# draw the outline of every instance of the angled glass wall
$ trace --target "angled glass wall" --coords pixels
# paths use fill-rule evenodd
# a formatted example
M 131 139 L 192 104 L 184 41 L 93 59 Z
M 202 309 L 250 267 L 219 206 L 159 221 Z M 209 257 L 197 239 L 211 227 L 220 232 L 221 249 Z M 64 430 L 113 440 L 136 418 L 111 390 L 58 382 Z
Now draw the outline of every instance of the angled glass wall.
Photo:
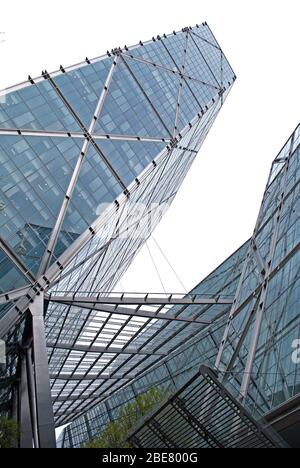
M 202 363 L 218 370 L 219 379 L 237 400 L 241 402 L 255 418 L 269 417 L 273 410 L 283 408 L 284 403 L 290 403 L 299 397 L 300 384 L 299 379 L 299 294 L 299 208 L 300 127 L 299 125 L 273 163 L 253 237 L 245 245 L 203 282 L 191 293 L 232 296 L 232 305 L 207 307 L 190 306 L 185 310 L 191 314 L 201 310 L 201 319 L 213 318 L 212 324 L 196 329 L 184 336 L 184 345 L 180 340 L 182 331 L 178 331 L 179 326 L 173 323 L 163 329 L 157 339 L 162 350 L 161 336 L 167 342 L 167 357 L 134 378 L 130 384 L 120 381 L 116 382 L 107 394 L 87 402 L 84 413 L 64 431 L 59 442 L 64 447 L 78 447 L 101 432 L 107 423 L 118 418 L 120 409 L 139 394 L 144 393 L 151 387 L 159 387 L 169 390 L 171 394 L 180 388 L 196 374 Z M 98 398 L 104 401 L 96 405 Z M 173 310 L 180 310 L 177 305 Z
M 296 352 L 299 348 L 299 306 L 300 302 L 299 273 L 299 242 L 300 238 L 299 197 L 300 163 L 299 125 L 274 161 L 256 227 L 254 232 L 236 297 L 236 302 L 231 312 L 231 320 L 224 336 L 224 344 L 220 350 L 218 361 L 220 370 L 226 372 L 228 382 L 233 383 L 242 400 L 252 405 L 252 410 L 267 413 L 299 394 L 300 386 L 300 370 Z
M 57 425 L 64 410 L 68 419 L 76 416 L 80 408 L 73 404 L 77 394 L 95 386 L 94 378 L 89 382 L 89 376 L 111 367 L 111 359 L 98 360 L 96 356 L 73 357 L 72 349 L 60 349 L 57 345 L 64 337 L 64 346 L 86 340 L 95 319 L 93 312 L 56 303 L 50 298 L 60 295 L 111 291 L 174 199 L 204 140 L 227 96 L 236 78 L 224 54 L 207 25 L 203 23 L 132 47 L 117 48 L 107 52 L 105 56 L 93 59 L 86 58 L 84 63 L 49 73 L 45 70 L 40 77 L 34 78 L 1 93 L 0 116 L 0 262 L 2 275 L 0 281 L 0 338 L 7 342 L 7 366 L 2 379 L 0 405 L 8 402 L 11 409 L 18 396 L 18 383 L 25 368 L 25 356 L 37 380 L 38 355 L 34 355 L 31 329 L 39 322 L 34 319 L 42 297 L 45 301 L 45 330 L 40 329 L 39 334 L 47 340 L 52 394 Z M 61 381 L 59 376 L 66 372 L 71 378 L 80 364 L 86 373 L 86 382 Z M 143 367 L 143 361 L 135 354 L 130 365 Z M 125 365 L 119 356 L 112 369 Z M 134 328 L 138 334 L 143 323 Z

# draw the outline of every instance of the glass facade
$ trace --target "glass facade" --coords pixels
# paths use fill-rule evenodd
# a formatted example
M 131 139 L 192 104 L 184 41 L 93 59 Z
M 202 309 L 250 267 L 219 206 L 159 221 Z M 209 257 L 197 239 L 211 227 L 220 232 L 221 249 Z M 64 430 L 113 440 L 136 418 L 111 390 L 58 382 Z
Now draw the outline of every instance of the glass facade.
M 220 369 L 226 369 L 228 382 L 234 385 L 242 396 L 243 400 L 252 406 L 252 410 L 267 413 L 299 394 L 300 386 L 300 370 L 299 363 L 293 357 L 300 331 L 299 322 L 300 291 L 299 284 L 299 240 L 300 236 L 299 197 L 300 164 L 299 127 L 298 127 L 273 163 L 270 177 L 255 230 L 242 275 L 230 326 L 226 329 L 225 342 L 220 354 Z M 237 347 L 241 351 L 233 356 L 234 351 Z
M 186 134 L 187 144 L 200 145 L 206 135 L 205 131 L 215 117 L 235 77 L 222 51 L 209 32 L 207 24 L 155 39 L 139 46 L 113 51 L 106 56 L 48 74 L 10 90 L 0 108 L 0 143 L 1 165 L 0 234 L 2 239 L 36 279 L 71 246 L 76 238 L 88 230 L 101 214 L 101 207 L 113 202 L 130 188 L 134 193 L 136 181 L 161 153 L 176 153 L 178 159 L 186 156 L 186 170 L 196 155 L 191 152 L 177 151 Z M 191 137 L 196 126 L 200 132 L 195 139 Z M 170 194 L 179 187 L 174 184 Z M 194 123 L 192 130 L 187 126 Z
M 161 328 L 156 336 L 157 324 L 153 325 L 148 334 L 155 342 L 160 350 L 166 350 L 167 356 L 164 360 L 151 358 L 149 370 L 144 369 L 129 383 L 122 381 L 115 382 L 106 394 L 101 393 L 101 387 L 97 387 L 94 399 L 86 403 L 86 408 L 82 415 L 64 430 L 59 442 L 62 447 L 79 447 L 99 433 L 107 423 L 118 418 L 120 409 L 139 394 L 144 393 L 153 386 L 167 389 L 171 395 L 197 374 L 200 366 L 204 364 L 218 370 L 219 379 L 236 399 L 241 402 L 255 418 L 264 417 L 299 395 L 300 385 L 299 356 L 299 290 L 299 214 L 300 126 L 298 126 L 273 163 L 256 226 L 252 238 L 197 287 L 190 294 L 233 297 L 232 306 L 190 306 L 182 313 L 208 319 L 213 323 L 198 329 L 195 323 L 189 328 L 173 323 Z M 140 345 L 145 336 L 141 335 L 136 341 Z M 182 310 L 176 306 L 173 311 Z
M 120 381 L 111 378 L 116 388 L 127 381 L 126 373 L 139 372 L 157 361 L 157 353 L 152 351 L 160 342 L 162 347 L 171 324 L 162 321 L 141 319 L 54 302 L 53 297 L 111 291 L 173 201 L 205 138 L 224 102 L 236 78 L 224 54 L 207 25 L 203 23 L 129 48 L 115 49 L 101 57 L 51 73 L 45 72 L 39 77 L 9 89 L 0 105 L 0 269 L 0 335 L 7 343 L 7 364 L 0 387 L 0 407 L 8 402 L 11 406 L 21 371 L 20 344 L 28 343 L 28 309 L 42 293 L 46 301 L 45 326 L 52 394 L 56 424 L 61 424 L 65 419 L 72 420 L 85 408 L 86 402 L 95 391 L 98 395 L 112 385 L 109 376 L 113 373 L 125 375 Z M 200 321 L 196 324 L 185 323 L 181 335 L 184 340 L 195 325 L 197 332 L 204 326 Z M 101 346 L 121 352 L 92 353 L 86 348 Z M 162 339 L 156 343 L 150 338 L 155 331 Z M 135 341 L 135 352 L 124 352 Z M 145 346 L 145 352 L 136 352 L 137 345 Z M 101 391 L 95 376 L 103 380 Z M 173 326 L 181 332 L 180 321 Z M 36 365 L 34 356 L 31 365 Z
M 215 362 L 219 345 L 223 335 L 230 310 L 229 305 L 197 306 L 193 305 L 184 308 L 177 306 L 171 310 L 178 312 L 179 316 L 205 319 L 210 321 L 211 325 L 200 325 L 193 323 L 189 325 L 171 323 L 167 325 L 154 321 L 148 330 L 136 339 L 136 347 L 140 348 L 146 342 L 146 349 L 159 349 L 169 356 L 163 361 L 159 355 L 147 358 L 147 372 L 143 367 L 140 371 L 140 375 L 129 384 L 125 381 L 119 381 L 107 387 L 106 391 L 110 396 L 106 396 L 98 383 L 95 387 L 94 399 L 86 402 L 86 412 L 66 429 L 63 436 L 63 447 L 81 447 L 90 437 L 95 437 L 102 428 L 110 421 L 116 419 L 122 406 L 132 400 L 139 394 L 147 392 L 149 388 L 156 387 L 163 388 L 171 392 L 177 390 L 195 374 L 203 363 L 213 366 Z M 235 253 L 195 288 L 191 293 L 203 296 L 214 296 L 233 297 L 235 293 L 242 271 L 242 266 L 249 244 L 247 243 Z

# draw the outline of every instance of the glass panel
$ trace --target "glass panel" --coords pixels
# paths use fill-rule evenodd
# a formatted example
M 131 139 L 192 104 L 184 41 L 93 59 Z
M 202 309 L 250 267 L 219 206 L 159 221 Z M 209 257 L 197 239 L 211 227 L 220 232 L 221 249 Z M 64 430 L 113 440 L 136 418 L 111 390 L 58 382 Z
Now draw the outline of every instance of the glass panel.
M 6 293 L 12 290 L 17 289 L 21 287 L 26 285 L 28 282 L 24 275 L 20 271 L 14 264 L 6 255 L 2 249 L 0 249 L 0 268 L 1 276 L 0 289 L 0 293 Z
M 173 68 L 174 66 L 174 62 L 180 70 L 181 72 L 181 68 L 183 64 L 183 53 L 186 48 L 186 33 L 184 33 L 180 32 L 175 35 L 168 36 L 167 39 L 163 39 L 163 41 L 167 48 L 169 53 L 171 56 L 173 60 Z
M 205 43 L 193 35 L 190 35 L 188 43 L 186 64 L 185 69 L 187 74 L 193 78 L 197 79 L 217 88 L 220 88 L 221 78 L 221 51 Z
M 128 54 L 134 57 L 142 58 L 155 64 L 164 66 L 171 69 L 176 69 L 173 58 L 170 55 L 162 43 L 171 43 L 176 41 L 177 51 L 177 55 L 179 63 L 181 64 L 185 45 L 184 40 L 181 40 L 179 45 L 175 36 L 167 40 L 163 38 L 163 41 L 156 40 L 156 42 L 147 43 L 143 47 L 139 46 L 134 48 L 131 48 Z
M 219 47 L 219 45 L 210 29 L 208 25 L 205 25 L 201 24 L 199 28 L 193 28 L 193 33 L 197 34 L 199 36 L 206 41 L 202 41 L 204 42 L 207 41 L 211 44 L 217 46 L 215 47 Z
M 4 103 L 0 103 L 0 127 L 5 128 L 32 129 L 39 130 L 76 132 L 81 130 L 74 118 L 66 107 L 61 99 L 53 88 L 49 81 L 44 81 L 39 83 L 8 94 Z
M 117 66 L 101 115 L 95 128 L 95 133 L 139 136 L 162 137 L 168 137 L 168 133 L 166 129 L 163 125 L 137 84 L 124 63 L 120 62 Z M 147 72 L 153 68 L 135 61 L 129 59 L 128 64 L 135 74 L 135 68 L 140 66 L 145 67 Z M 145 90 L 151 87 L 151 83 L 148 83 L 148 75 L 138 76 L 139 81 Z
M 1 304 L 0 307 L 0 319 L 2 319 L 7 313 L 13 305 L 15 303 L 11 302 L 7 302 L 9 303 Z M 0 370 L 1 371 L 1 367 Z M 0 373 L 1 375 L 1 372 Z
M 0 142 L 0 153 L 1 171 L 0 183 L 1 193 L 0 234 L 28 267 L 36 273 L 41 258 L 44 252 L 58 213 L 62 203 L 81 149 L 83 141 L 82 139 L 37 137 L 2 136 Z
M 174 129 L 180 80 L 180 76 L 147 64 L 128 59 L 127 62 L 134 75 L 142 86 L 147 96 L 160 116 L 165 125 L 168 129 L 170 134 L 172 134 Z M 144 113 L 146 118 L 153 122 L 155 114 L 151 107 L 150 114 L 146 107 L 141 114 L 137 114 L 140 118 L 141 122 L 140 125 L 144 125 Z M 153 134 L 153 132 L 146 134 L 154 136 L 169 136 L 164 128 L 164 131 L 160 130 L 160 133 Z
M 119 184 L 106 165 L 100 155 L 93 146 L 90 146 L 85 159 L 78 178 L 64 222 L 62 232 L 59 238 L 59 243 L 54 251 L 56 259 L 67 247 L 73 243 L 74 239 L 84 232 L 100 215 L 103 208 L 101 205 L 113 202 L 124 190 Z
M 227 86 L 228 82 L 232 81 L 232 80 L 235 75 L 231 67 L 223 53 L 221 49 L 218 47 L 213 46 L 200 39 L 197 35 L 193 34 L 192 33 L 192 37 L 200 51 L 201 51 L 215 79 L 212 84 L 218 83 Z
M 179 122 L 178 127 L 180 131 L 190 122 L 204 109 L 207 104 L 212 98 L 216 96 L 217 92 L 214 88 L 207 87 L 196 82 L 191 80 L 184 80 L 183 85 L 182 92 L 180 101 Z
M 84 66 L 56 77 L 53 79 L 73 109 L 78 115 L 80 119 L 87 128 L 89 127 L 94 115 L 95 110 L 102 92 L 112 64 L 113 60 L 108 58 L 89 65 Z
M 126 186 L 130 185 L 141 173 L 159 154 L 166 146 L 164 143 L 144 142 L 121 141 L 111 140 L 105 140 L 97 142 L 99 147 L 119 175 Z

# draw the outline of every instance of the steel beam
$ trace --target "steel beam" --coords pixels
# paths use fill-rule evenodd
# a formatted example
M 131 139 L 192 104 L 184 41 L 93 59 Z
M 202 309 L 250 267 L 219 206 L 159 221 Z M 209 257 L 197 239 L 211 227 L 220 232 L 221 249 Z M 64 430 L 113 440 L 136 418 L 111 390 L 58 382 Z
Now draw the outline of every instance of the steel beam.
M 200 39 L 207 44 L 208 44 L 213 47 L 220 51 L 221 53 L 222 51 L 222 49 L 218 46 L 215 44 L 214 44 L 206 39 L 202 37 L 198 34 L 193 31 L 190 33 L 192 34 Z
M 26 359 L 25 354 L 21 359 L 21 377 L 19 385 L 19 402 L 20 406 L 19 409 L 20 431 L 20 448 L 33 448 L 33 440 L 32 427 L 30 406 L 29 399 L 27 374 Z
M 20 298 L 25 296 L 29 293 L 30 289 L 30 287 L 29 286 L 25 286 L 25 287 L 15 290 L 10 291 L 4 294 L 0 294 L 0 305 L 5 303 L 14 301 L 20 299 Z
M 54 263 L 47 271 L 44 278 L 40 278 L 41 284 L 45 283 L 45 287 L 48 289 L 54 284 L 61 273 L 68 265 L 72 261 L 74 257 L 86 244 L 102 227 L 102 221 L 106 213 L 104 213 L 94 222 L 90 229 L 87 229 L 72 245 L 69 249 L 61 255 L 58 262 Z M 166 147 L 156 158 L 156 167 L 151 162 L 139 177 L 140 185 L 138 185 L 134 181 L 127 189 L 132 193 L 137 190 L 144 180 L 159 167 L 160 163 L 162 163 L 169 154 L 170 148 Z M 205 114 L 204 112 L 195 116 L 186 126 L 176 138 L 180 140 L 190 131 L 192 127 L 198 124 Z M 128 198 L 122 193 L 117 200 L 121 206 L 128 201 Z M 212 99 L 208 104 L 206 114 L 215 104 L 215 100 Z
M 33 367 L 32 356 L 32 350 L 33 349 L 29 348 L 25 350 L 26 367 L 27 377 L 28 390 L 29 400 L 29 404 L 31 416 L 32 431 L 34 444 L 34 448 L 39 448 L 38 422 L 37 411 L 36 391 L 35 386 L 35 380 Z
M 73 374 L 56 373 L 52 373 L 54 372 L 50 373 L 50 379 L 52 380 L 73 381 L 98 381 L 119 380 L 128 380 L 128 381 L 134 378 L 134 376 L 127 376 L 125 379 L 124 375 L 117 375 L 117 374 L 113 376 L 107 375 L 89 375 L 78 374 L 72 375 Z
M 72 133 L 64 131 L 57 131 L 35 130 L 33 129 L 29 130 L 25 129 L 7 128 L 0 128 L 0 135 L 8 135 L 19 136 L 32 137 L 36 136 L 39 137 L 62 138 L 69 138 L 84 139 L 85 137 L 83 133 L 75 132 Z
M 57 349 L 78 352 L 86 353 L 91 354 L 104 354 L 131 355 L 154 356 L 158 356 L 165 357 L 168 355 L 164 353 L 155 352 L 139 351 L 135 349 L 110 347 L 98 346 L 78 345 L 66 344 L 59 342 L 58 343 L 52 342 L 47 342 L 47 347 Z
M 56 446 L 55 429 L 50 386 L 50 382 L 48 366 L 48 360 L 45 335 L 44 312 L 44 298 L 42 294 L 39 294 L 29 308 L 32 318 L 33 352 L 34 369 L 35 375 L 36 399 L 36 404 L 38 425 L 39 447 L 42 448 L 55 448 Z
M 66 305 L 75 307 L 85 309 L 117 315 L 121 315 L 129 317 L 139 317 L 147 319 L 161 320 L 168 321 L 187 323 L 196 323 L 204 325 L 209 325 L 213 322 L 207 320 L 195 319 L 191 318 L 177 317 L 173 314 L 166 314 L 133 309 L 121 307 L 116 308 L 112 307 L 103 305 L 95 305 L 94 303 L 80 302 L 75 302 L 71 303 L 65 302 L 59 302 Z
M 164 65 L 154 63 L 142 57 L 134 56 L 130 55 L 130 52 L 127 53 L 123 53 L 122 55 L 124 58 L 128 58 L 132 60 L 152 66 L 154 66 L 158 69 L 160 69 L 169 72 L 173 75 L 178 75 L 176 76 L 182 77 L 186 80 L 192 81 L 194 82 L 216 90 L 220 89 L 218 87 L 200 80 L 199 79 L 186 74 L 186 73 L 179 69 L 177 70 L 172 69 Z
M 104 134 L 106 135 L 97 134 L 93 133 L 92 136 L 93 140 L 97 141 L 98 140 L 126 141 L 143 142 L 163 143 L 167 144 L 171 142 L 171 139 L 165 137 L 161 137 L 139 136 L 126 135 L 120 134 L 121 135 L 116 134 Z
M 119 295 L 112 295 L 106 296 L 101 293 L 95 296 L 88 296 L 80 295 L 80 292 L 76 294 L 68 296 L 63 296 L 52 294 L 46 297 L 46 299 L 56 303 L 65 303 L 70 304 L 74 303 L 89 304 L 112 304 L 116 306 L 121 305 L 135 305 L 139 306 L 148 305 L 158 305 L 156 306 L 167 305 L 232 305 L 233 301 L 233 298 L 227 299 L 219 297 L 215 298 L 207 298 L 202 296 L 192 295 L 187 295 L 179 297 L 174 294 L 157 296 L 148 294 L 138 296 L 130 296 L 125 294 Z
M 177 100 L 176 112 L 174 129 L 173 136 L 175 138 L 178 128 L 179 121 L 180 111 L 181 100 L 184 83 L 184 77 L 182 76 L 181 75 L 180 79 L 178 95 Z M 183 62 L 181 65 L 181 72 L 184 73 L 187 55 L 188 42 L 189 36 L 187 32 L 186 34 L 186 40 L 184 52 L 183 57 Z
M 80 396 L 73 396 L 67 395 L 69 396 L 63 396 L 55 397 L 54 395 L 52 399 L 54 404 L 55 403 L 74 402 L 81 401 L 93 401 L 99 399 L 99 397 L 108 397 L 111 395 L 102 395 Z
M 50 77 L 47 77 L 54 89 L 70 111 L 79 124 L 85 134 L 85 139 L 69 184 L 64 201 L 61 206 L 56 222 L 49 240 L 46 252 L 41 262 L 39 272 L 39 276 L 44 274 L 48 267 L 56 245 L 72 196 L 87 152 L 91 141 L 91 137 L 104 104 L 105 99 L 117 65 L 118 59 L 117 57 L 113 62 L 104 87 L 98 102 L 92 119 L 88 129 L 86 129 L 79 119 L 77 115 L 70 106 L 56 85 Z
M 35 277 L 33 276 L 29 270 L 23 263 L 20 259 L 10 247 L 3 238 L 0 237 L 0 249 L 2 249 L 6 255 L 12 262 L 15 266 L 24 276 L 30 282 L 28 283 L 34 284 L 36 281 Z
M 159 113 L 141 84 L 133 72 L 130 66 L 123 56 L 121 54 L 121 58 L 123 63 L 127 69 L 133 79 L 142 93 L 155 114 L 165 129 L 169 137 L 171 138 L 173 137 L 170 131 Z
M 60 138 L 85 139 L 87 135 L 83 132 L 72 132 L 61 131 L 57 132 L 55 131 L 35 130 L 31 130 L 11 128 L 7 129 L 3 128 L 0 128 L 0 135 L 24 136 L 25 137 L 39 137 Z M 107 139 L 119 141 L 132 141 L 164 143 L 170 143 L 171 140 L 162 136 L 160 137 L 142 136 L 138 136 L 122 134 L 113 134 L 109 133 L 105 134 L 96 134 L 92 132 L 91 135 L 94 140 L 107 140 Z

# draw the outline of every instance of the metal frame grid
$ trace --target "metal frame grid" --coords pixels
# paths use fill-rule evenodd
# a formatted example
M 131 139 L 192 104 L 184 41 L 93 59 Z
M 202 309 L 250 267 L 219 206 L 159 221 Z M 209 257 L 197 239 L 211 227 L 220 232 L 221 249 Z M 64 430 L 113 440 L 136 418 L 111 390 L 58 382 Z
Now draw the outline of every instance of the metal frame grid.
M 218 346 L 222 338 L 230 309 L 230 305 L 225 305 L 194 306 L 188 305 L 182 314 L 186 317 L 196 316 L 196 312 L 204 314 L 214 323 L 210 325 L 194 327 L 193 333 L 186 334 L 184 328 L 174 337 L 172 332 L 176 331 L 171 322 L 164 330 L 164 334 L 168 340 L 164 346 L 167 352 L 167 356 L 158 358 L 154 364 L 152 359 L 145 360 L 143 368 L 136 375 L 134 379 L 121 385 L 116 382 L 111 385 L 106 392 L 85 401 L 82 413 L 66 430 L 65 447 L 80 447 L 90 439 L 96 436 L 109 420 L 118 419 L 120 410 L 124 404 L 130 403 L 139 394 L 145 393 L 149 388 L 158 387 L 173 392 L 179 389 L 185 381 L 195 373 L 203 362 L 209 362 L 212 366 L 216 358 Z M 189 298 L 196 297 L 202 298 L 209 297 L 209 293 L 214 293 L 216 297 L 232 297 L 237 287 L 248 244 L 247 243 L 221 265 L 204 280 L 189 294 Z M 173 306 L 171 312 L 177 311 L 180 306 Z M 184 340 L 179 338 L 186 336 Z
M 157 37 L 133 47 L 115 48 L 104 57 L 91 60 L 87 58 L 83 63 L 51 73 L 44 71 L 40 77 L 6 90 L 8 100 L 34 90 L 49 108 L 49 119 L 55 119 L 55 125 L 40 126 L 35 108 L 29 109 L 35 122 L 22 129 L 11 116 L 0 130 L 0 139 L 17 138 L 28 143 L 43 137 L 54 143 L 71 141 L 78 152 L 57 213 L 48 235 L 26 220 L 25 228 L 45 244 L 36 269 L 32 269 L 24 256 L 25 235 L 19 231 L 21 241 L 17 248 L 10 245 L 11 239 L 1 238 L 1 254 L 7 268 L 14 272 L 17 288 L 0 293 L 0 335 L 8 344 L 8 375 L 14 383 L 2 394 L 1 401 L 10 398 L 11 411 L 18 414 L 23 426 L 21 441 L 23 446 L 45 447 L 54 445 L 54 431 L 47 437 L 53 421 L 47 372 L 46 340 L 49 344 L 50 372 L 54 376 L 52 390 L 59 400 L 56 422 L 73 419 L 78 412 L 71 408 L 78 390 L 83 394 L 86 387 L 91 387 L 94 392 L 100 380 L 100 369 L 97 365 L 103 357 L 106 363 L 101 369 L 103 380 L 116 381 L 116 370 L 129 362 L 131 367 L 122 369 L 126 376 L 135 369 L 142 369 L 145 357 L 160 357 L 154 352 L 143 354 L 128 346 L 141 338 L 150 342 L 156 334 L 170 322 L 185 327 L 206 325 L 210 320 L 195 316 L 192 321 L 181 312 L 198 298 L 176 298 L 178 305 L 183 306 L 174 316 L 164 312 L 167 306 L 164 299 L 149 305 L 143 298 L 135 310 L 136 316 L 127 309 L 123 310 L 115 297 L 114 311 L 111 304 L 95 303 L 95 292 L 111 290 L 144 243 L 144 238 L 135 239 L 133 235 L 139 223 L 149 216 L 151 202 L 160 205 L 172 202 L 181 184 L 236 78 L 227 60 L 207 24 Z M 86 162 L 91 160 L 91 154 L 96 156 L 100 164 L 114 181 L 119 192 L 103 214 L 88 221 L 80 234 L 67 232 L 64 226 L 69 212 L 76 207 L 76 190 Z M 120 75 L 135 84 L 136 93 L 146 109 L 156 131 L 137 133 L 103 131 L 102 117 L 108 101 L 113 95 Z M 132 169 L 129 179 L 106 153 L 104 144 L 116 145 L 122 143 L 143 147 L 151 144 L 150 160 L 134 174 Z M 97 95 L 90 105 L 83 94 L 80 106 L 63 85 L 64 79 L 78 74 L 84 80 L 83 72 L 94 73 L 101 69 L 103 83 L 96 83 Z M 146 208 L 140 219 L 131 226 L 129 239 L 122 240 L 119 235 L 126 226 L 125 209 L 129 202 L 145 202 Z M 167 88 L 174 91 L 174 120 L 160 106 L 159 88 L 149 92 L 148 79 L 150 84 L 166 86 L 163 95 L 168 96 Z M 110 327 L 105 345 L 86 341 L 77 343 L 76 338 L 89 334 L 96 324 L 101 327 L 97 334 Z M 202 298 L 202 306 L 222 306 L 220 297 Z M 94 303 L 86 307 L 79 291 L 87 291 Z M 113 228 L 110 236 L 103 237 L 103 227 L 108 220 Z M 75 373 L 85 358 L 88 362 L 84 375 Z M 70 246 L 62 252 L 58 248 L 62 238 L 68 240 Z M 58 291 L 63 291 L 64 301 L 53 300 Z M 74 318 L 73 330 L 65 326 L 72 314 Z M 61 414 L 62 403 L 70 408 L 70 413 Z M 57 377 L 68 374 L 67 382 L 62 383 Z M 153 229 L 161 218 L 155 212 Z M 79 297 L 74 296 L 70 304 L 70 290 Z M 88 118 L 81 105 L 90 112 Z M 116 356 L 124 360 L 116 364 Z M 90 381 L 94 366 L 94 376 Z M 126 347 L 125 336 L 129 341 Z
M 129 435 L 128 439 L 136 448 L 168 448 L 172 449 L 187 448 L 280 448 L 285 446 L 282 442 L 268 431 L 264 429 L 262 425 L 255 421 L 244 407 L 232 397 L 231 393 L 219 382 L 217 374 L 210 368 L 202 366 L 199 372 L 153 414 L 149 416 Z
M 268 182 L 254 235 L 245 247 L 245 251 L 240 263 L 241 270 L 233 291 L 234 299 L 229 318 L 226 312 L 210 326 L 205 327 L 201 332 L 195 335 L 195 352 L 198 357 L 202 354 L 202 362 L 208 360 L 213 367 L 217 363 L 220 379 L 235 397 L 244 404 L 257 420 L 283 403 L 290 400 L 299 393 L 299 366 L 291 367 L 292 340 L 299 337 L 299 315 L 297 305 L 299 301 L 299 234 L 299 212 L 297 208 L 299 201 L 299 185 L 300 129 L 299 125 L 274 161 Z M 190 356 L 189 345 L 183 345 L 174 353 L 163 359 L 163 364 L 151 367 L 141 376 L 133 381 L 140 392 L 146 391 L 148 380 L 153 386 L 170 384 L 172 389 L 178 389 L 177 382 L 184 383 L 189 376 L 189 365 L 184 356 Z M 86 439 L 86 422 L 81 416 L 66 430 L 64 446 L 80 446 Z M 93 410 L 93 401 L 86 405 L 89 410 L 85 415 L 94 436 L 105 422 L 105 410 L 99 405 Z M 134 391 L 127 391 L 131 397 L 126 397 L 126 387 L 131 389 L 132 385 L 125 385 L 123 389 L 105 397 L 116 419 L 118 415 L 117 407 L 134 398 Z M 217 331 L 223 333 L 223 337 L 215 338 L 212 351 L 211 336 Z M 180 365 L 176 364 L 177 355 L 182 357 Z M 210 351 L 207 355 L 205 349 Z
M 254 401 L 252 411 L 262 408 L 266 414 L 280 403 L 279 399 L 288 400 L 298 393 L 300 376 L 298 367 L 291 368 L 292 341 L 299 336 L 299 314 L 298 310 L 299 300 L 299 210 L 299 157 L 300 149 L 299 140 L 300 126 L 299 124 L 273 163 L 261 208 L 242 273 L 215 366 L 224 374 L 224 381 L 233 383 L 238 391 L 241 401 L 246 402 L 250 400 Z M 241 376 L 241 380 L 236 380 L 236 375 Z M 229 344 L 235 342 L 234 348 Z M 288 336 L 291 342 L 289 347 Z
M 111 392 L 134 378 L 149 365 L 153 365 L 183 343 L 192 335 L 212 323 L 225 309 L 229 310 L 233 298 L 227 297 L 209 297 L 195 295 L 188 296 L 172 295 L 166 297 L 155 295 L 137 295 L 133 298 L 127 296 L 94 298 L 77 295 L 73 297 L 52 297 L 51 301 L 69 306 L 68 319 L 64 321 L 62 332 L 56 341 L 52 344 L 55 352 L 50 353 L 50 376 L 52 380 L 52 393 L 54 400 L 54 408 L 58 426 L 69 422 L 82 412 L 87 400 L 92 400 L 95 405 L 107 392 Z M 72 325 L 79 311 L 83 312 L 87 310 L 85 317 L 81 317 L 80 326 Z M 59 364 L 57 365 L 58 350 L 61 350 Z M 70 392 L 75 398 L 69 400 Z M 60 317 L 62 321 L 66 318 Z

